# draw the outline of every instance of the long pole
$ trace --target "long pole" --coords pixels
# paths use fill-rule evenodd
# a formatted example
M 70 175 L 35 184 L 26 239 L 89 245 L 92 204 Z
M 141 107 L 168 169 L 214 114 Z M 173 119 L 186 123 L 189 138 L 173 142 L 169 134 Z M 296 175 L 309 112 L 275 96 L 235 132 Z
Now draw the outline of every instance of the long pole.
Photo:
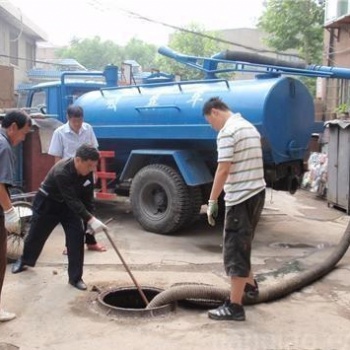
M 147 307 L 149 303 L 139 284 L 138 283 L 132 273 L 125 261 L 114 242 L 109 233 L 107 229 L 105 229 L 103 230 L 107 237 L 110 243 L 120 259 L 124 267 L 128 273 L 137 289 L 140 295 L 146 306 Z M 108 224 L 111 220 L 112 222 L 113 218 L 106 221 L 105 224 Z

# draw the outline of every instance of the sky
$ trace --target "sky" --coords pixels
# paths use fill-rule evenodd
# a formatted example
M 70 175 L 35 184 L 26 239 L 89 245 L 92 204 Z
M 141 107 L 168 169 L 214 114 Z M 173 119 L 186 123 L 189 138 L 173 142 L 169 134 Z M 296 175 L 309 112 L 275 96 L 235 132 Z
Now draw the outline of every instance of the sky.
M 247 27 L 251 28 L 255 26 L 263 8 L 262 4 L 263 0 L 216 0 L 212 1 L 194 0 L 0 0 L 0 2 L 9 2 L 47 34 L 49 41 L 55 45 L 67 45 L 73 37 L 80 38 L 91 38 L 95 36 L 100 36 L 102 40 L 111 40 L 117 44 L 124 45 L 133 37 L 157 45 L 166 45 L 169 35 L 175 30 L 165 26 L 147 21 L 128 14 L 125 10 L 133 12 L 153 20 L 180 27 L 185 26 L 193 22 L 202 25 L 204 29 L 209 30 L 229 29 Z

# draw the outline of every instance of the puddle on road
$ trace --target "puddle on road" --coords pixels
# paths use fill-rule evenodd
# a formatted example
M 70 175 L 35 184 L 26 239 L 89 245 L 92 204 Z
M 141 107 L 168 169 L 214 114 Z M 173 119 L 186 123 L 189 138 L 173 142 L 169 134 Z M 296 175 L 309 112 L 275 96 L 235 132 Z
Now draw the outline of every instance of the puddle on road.
M 209 244 L 207 245 L 197 245 L 197 247 L 203 250 L 207 251 L 211 253 L 222 253 L 222 245 L 218 244 L 214 245 L 213 244 Z
M 270 271 L 261 273 L 262 274 L 257 273 L 258 277 L 257 278 L 258 282 L 265 281 L 268 277 L 272 277 L 276 278 L 280 276 L 284 276 L 289 274 L 298 273 L 305 270 L 305 269 L 299 261 L 291 261 L 275 270 Z
M 270 247 L 275 248 L 295 249 L 306 249 L 304 248 L 311 249 L 323 249 L 331 246 L 327 243 L 320 243 L 315 245 L 303 243 L 292 243 L 278 242 L 274 242 L 269 245 Z

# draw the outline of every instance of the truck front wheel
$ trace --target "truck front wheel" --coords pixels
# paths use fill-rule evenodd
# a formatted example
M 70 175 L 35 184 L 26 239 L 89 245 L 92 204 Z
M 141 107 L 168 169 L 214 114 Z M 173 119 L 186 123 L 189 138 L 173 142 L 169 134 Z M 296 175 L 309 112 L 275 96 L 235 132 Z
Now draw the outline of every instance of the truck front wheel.
M 161 234 L 169 234 L 174 232 L 180 228 L 188 217 L 191 203 L 187 186 L 178 172 L 174 169 L 166 165 L 158 164 L 153 164 L 143 168 L 137 173 L 133 179 L 130 190 L 130 199 L 133 215 L 143 228 L 148 231 Z

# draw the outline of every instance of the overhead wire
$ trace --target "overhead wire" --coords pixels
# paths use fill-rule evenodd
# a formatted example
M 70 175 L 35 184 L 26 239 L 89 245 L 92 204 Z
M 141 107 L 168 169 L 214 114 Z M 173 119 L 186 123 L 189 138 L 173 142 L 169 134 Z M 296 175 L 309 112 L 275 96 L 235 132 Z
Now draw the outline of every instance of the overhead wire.
M 45 64 L 55 66 L 67 66 L 66 64 L 50 62 L 45 61 L 41 60 L 26 58 L 4 54 L 0 54 L 0 57 L 8 58 L 13 59 L 18 59 L 18 60 L 30 62 L 37 63 Z
M 145 16 L 130 10 L 117 6 L 113 6 L 113 9 L 115 9 L 125 13 L 137 19 L 143 20 L 148 22 L 157 24 L 177 30 L 188 33 L 205 38 L 211 40 L 239 47 L 258 53 L 271 53 L 279 55 L 296 57 L 297 58 L 302 59 L 301 55 L 296 54 L 276 51 L 264 49 L 258 49 L 245 45 L 229 40 L 227 40 L 201 32 L 174 25 Z M 91 6 L 95 9 L 103 12 L 106 10 L 107 6 L 98 0 L 93 1 L 89 0 L 86 3 Z
M 19 11 L 20 15 L 20 21 L 21 25 L 20 30 L 16 38 L 12 39 L 10 39 L 10 42 L 18 42 L 21 37 L 23 33 L 24 27 L 22 12 L 20 8 L 15 8 Z
M 222 43 L 228 44 L 234 46 L 240 47 L 257 53 L 269 53 L 302 59 L 302 57 L 297 54 L 276 51 L 264 49 L 258 49 L 229 40 L 227 40 L 198 31 L 189 29 L 179 26 L 174 25 L 161 21 L 148 17 L 142 15 L 133 11 L 124 8 L 118 7 L 112 7 L 115 9 L 125 13 L 137 19 L 143 20 L 152 23 L 159 24 L 163 26 L 171 28 L 179 31 L 184 32 L 205 38 L 211 40 Z M 107 5 L 98 0 L 90 1 L 92 0 L 87 0 L 86 3 L 90 6 L 94 8 L 95 10 L 106 11 Z M 16 39 L 12 39 L 12 41 L 20 40 L 19 39 L 23 31 L 23 24 L 22 13 L 20 9 L 18 8 L 20 12 L 21 24 L 21 29 L 19 34 Z M 17 57 L 18 59 L 36 62 L 37 63 L 42 63 L 56 65 L 61 65 L 54 63 L 50 63 L 43 61 L 25 59 Z M 0 55 L 2 57 L 14 58 L 7 55 Z

